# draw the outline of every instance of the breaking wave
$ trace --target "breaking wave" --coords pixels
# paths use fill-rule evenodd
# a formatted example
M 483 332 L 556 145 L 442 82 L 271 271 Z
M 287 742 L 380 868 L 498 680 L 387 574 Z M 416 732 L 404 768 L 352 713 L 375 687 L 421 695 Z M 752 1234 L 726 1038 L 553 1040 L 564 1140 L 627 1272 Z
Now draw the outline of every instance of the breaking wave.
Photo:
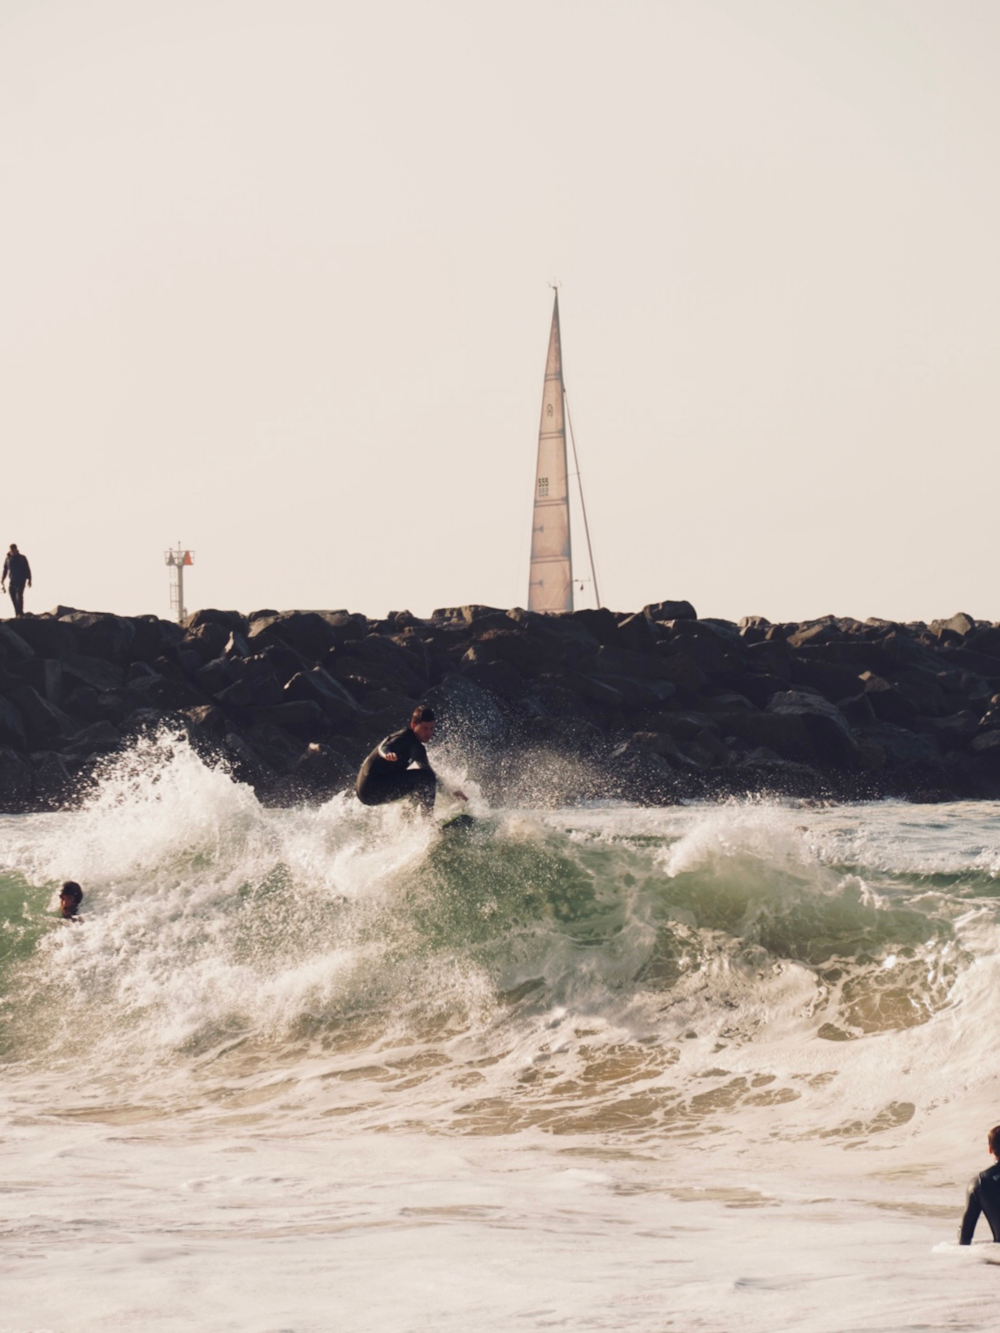
M 380 1129 L 418 1123 L 445 1132 L 504 1133 L 526 1128 L 697 1134 L 750 1119 L 760 1133 L 868 1136 L 904 1123 L 948 1093 L 944 1064 L 989 996 L 997 942 L 995 809 L 983 806 L 939 807 L 928 822 L 903 806 L 822 808 L 750 802 L 649 811 L 616 806 L 486 812 L 468 832 L 446 832 L 400 807 L 369 810 L 342 796 L 317 809 L 267 810 L 223 769 L 207 767 L 182 740 L 163 734 L 110 764 L 88 804 L 75 812 L 6 818 L 0 866 L 2 1053 L 10 1079 L 42 1079 L 52 1109 L 114 1118 L 183 1114 L 278 1118 L 347 1117 Z M 58 886 L 65 877 L 80 880 L 86 892 L 80 927 L 53 920 Z M 978 1037 L 968 1047 L 969 1079 L 979 1057 Z

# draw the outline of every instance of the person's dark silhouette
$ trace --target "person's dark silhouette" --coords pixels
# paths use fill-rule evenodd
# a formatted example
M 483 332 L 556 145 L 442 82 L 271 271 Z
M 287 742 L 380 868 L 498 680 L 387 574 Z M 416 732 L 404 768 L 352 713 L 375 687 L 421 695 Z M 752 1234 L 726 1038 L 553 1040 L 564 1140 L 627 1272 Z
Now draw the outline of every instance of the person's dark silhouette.
M 4 562 L 2 574 L 0 578 L 0 592 L 4 591 L 4 584 L 9 581 L 9 589 L 16 616 L 23 616 L 23 603 L 24 587 L 32 585 L 31 569 L 27 559 L 18 549 L 17 545 L 12 543 Z

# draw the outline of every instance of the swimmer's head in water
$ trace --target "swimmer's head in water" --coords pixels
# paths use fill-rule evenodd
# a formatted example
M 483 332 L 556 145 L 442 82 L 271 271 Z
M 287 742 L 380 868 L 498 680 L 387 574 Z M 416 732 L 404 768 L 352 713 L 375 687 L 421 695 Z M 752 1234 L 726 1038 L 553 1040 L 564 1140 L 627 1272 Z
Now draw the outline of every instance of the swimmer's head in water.
M 411 728 L 419 740 L 424 743 L 432 738 L 435 728 L 435 715 L 432 709 L 426 706 L 419 706 L 414 710 L 410 724 Z
M 60 894 L 60 908 L 62 917 L 69 919 L 76 915 L 83 897 L 83 892 L 78 882 L 68 881 L 63 884 Z

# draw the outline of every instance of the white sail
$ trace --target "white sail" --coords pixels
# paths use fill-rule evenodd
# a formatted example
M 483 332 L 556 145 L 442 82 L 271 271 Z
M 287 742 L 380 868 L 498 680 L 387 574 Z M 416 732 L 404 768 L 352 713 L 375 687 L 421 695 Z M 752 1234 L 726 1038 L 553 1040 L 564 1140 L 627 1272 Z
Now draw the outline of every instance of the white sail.
M 558 301 L 556 292 L 546 367 L 537 455 L 529 583 L 528 609 L 540 612 L 573 611 L 573 592 L 564 400 Z

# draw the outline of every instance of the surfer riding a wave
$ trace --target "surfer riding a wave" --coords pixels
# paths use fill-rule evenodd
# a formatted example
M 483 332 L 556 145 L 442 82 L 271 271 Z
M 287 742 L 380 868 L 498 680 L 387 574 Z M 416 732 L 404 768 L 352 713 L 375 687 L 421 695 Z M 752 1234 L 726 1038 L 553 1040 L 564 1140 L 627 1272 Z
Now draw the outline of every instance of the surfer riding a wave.
M 385 738 L 364 760 L 356 781 L 356 794 L 364 805 L 375 806 L 410 797 L 429 814 L 433 809 L 438 779 L 429 762 L 425 745 L 433 736 L 436 724 L 435 715 L 429 707 L 422 706 L 415 708 L 408 726 Z M 459 789 L 451 793 L 463 801 L 469 799 Z

